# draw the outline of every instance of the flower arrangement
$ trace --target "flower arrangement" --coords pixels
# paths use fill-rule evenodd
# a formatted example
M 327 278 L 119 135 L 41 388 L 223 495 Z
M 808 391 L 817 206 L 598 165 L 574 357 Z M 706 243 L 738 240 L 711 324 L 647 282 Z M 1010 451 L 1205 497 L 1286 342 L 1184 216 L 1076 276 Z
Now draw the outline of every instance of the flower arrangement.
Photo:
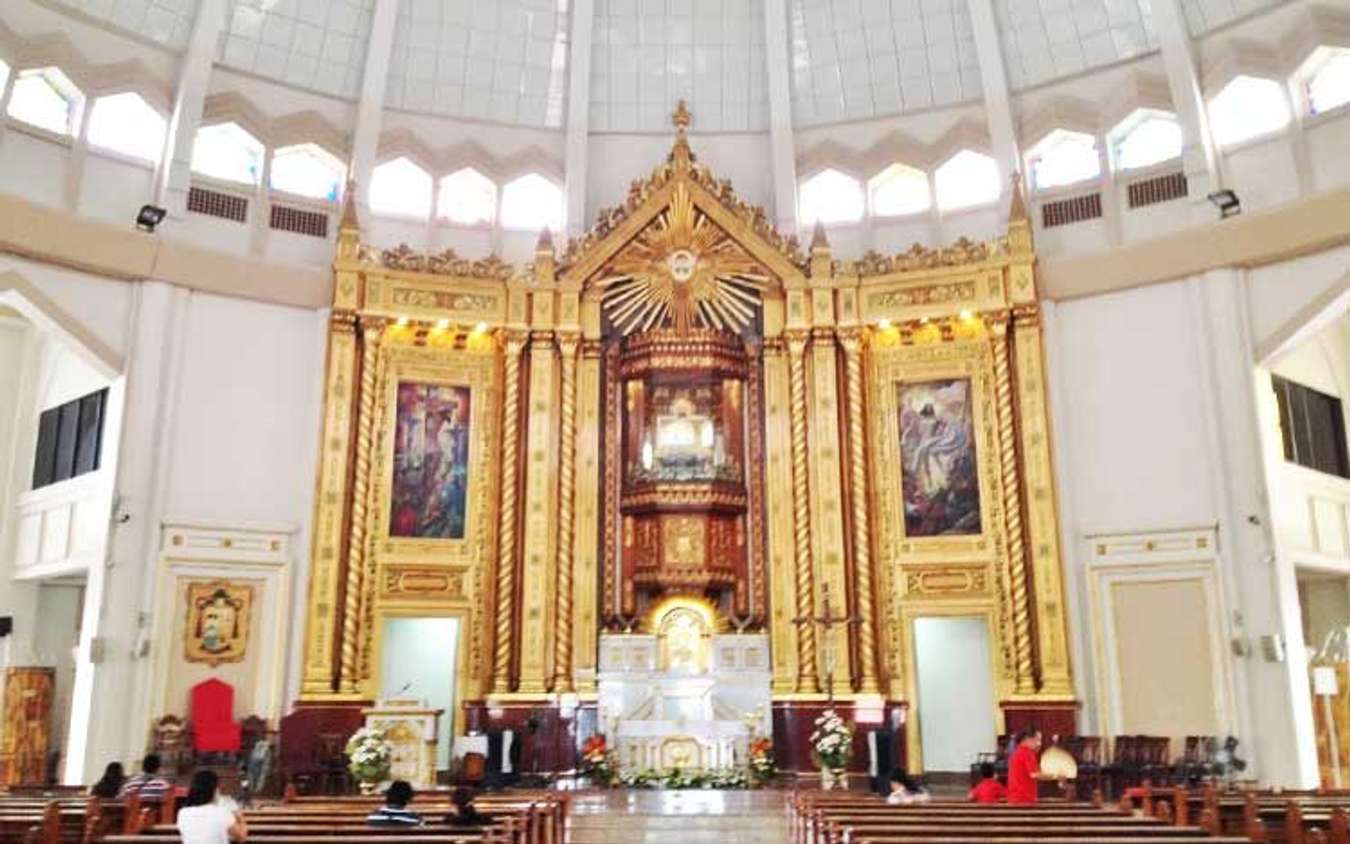
M 838 769 L 846 767 L 851 756 L 853 732 L 852 726 L 841 718 L 833 709 L 826 709 L 814 722 L 815 728 L 810 737 L 813 753 L 819 765 L 828 769 Z
M 761 785 L 770 780 L 776 775 L 777 770 L 772 751 L 772 740 L 766 737 L 758 737 L 751 741 L 749 747 L 749 774 L 755 784 Z
M 363 727 L 355 732 L 348 741 L 345 750 L 348 760 L 349 771 L 366 789 L 386 779 L 389 774 L 393 747 L 387 742 L 383 731 L 368 727 Z
M 616 781 L 626 787 L 640 789 L 743 789 L 749 787 L 749 777 L 745 771 L 737 768 L 722 768 L 705 770 L 672 768 L 662 769 L 647 768 L 621 772 Z
M 610 750 L 604 735 L 599 733 L 591 735 L 582 745 L 582 768 L 597 784 L 605 786 L 611 785 L 615 779 Z

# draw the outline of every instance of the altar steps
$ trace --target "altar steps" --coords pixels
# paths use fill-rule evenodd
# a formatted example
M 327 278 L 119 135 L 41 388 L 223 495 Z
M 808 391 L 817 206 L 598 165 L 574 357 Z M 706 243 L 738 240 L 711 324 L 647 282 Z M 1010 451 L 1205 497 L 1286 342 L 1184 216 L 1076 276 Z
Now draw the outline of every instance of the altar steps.
M 698 790 L 634 791 L 618 790 L 606 792 L 580 793 L 575 795 L 568 823 L 568 844 L 662 844 L 669 842 L 692 844 L 734 841 L 738 844 L 781 844 L 788 840 L 785 792 L 776 791 L 732 791 Z

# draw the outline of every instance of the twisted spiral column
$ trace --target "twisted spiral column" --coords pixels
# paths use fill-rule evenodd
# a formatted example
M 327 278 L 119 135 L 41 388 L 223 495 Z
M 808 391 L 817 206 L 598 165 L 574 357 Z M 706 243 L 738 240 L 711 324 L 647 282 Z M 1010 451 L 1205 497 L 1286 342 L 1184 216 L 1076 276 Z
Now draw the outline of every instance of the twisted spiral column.
M 373 421 L 376 387 L 376 366 L 383 321 L 362 319 L 362 347 L 351 501 L 351 506 L 339 665 L 339 691 L 344 694 L 359 694 L 358 660 L 361 625 L 370 478 Z
M 501 499 L 496 584 L 496 625 L 494 642 L 493 693 L 504 694 L 510 692 L 510 678 L 514 608 L 514 578 L 517 514 L 517 471 L 520 424 L 520 362 L 525 343 L 525 334 L 513 332 L 506 336 L 504 346 L 504 373 L 501 448 Z
M 561 360 L 560 384 L 561 394 L 559 476 L 559 519 L 557 561 L 557 609 L 555 627 L 554 692 L 570 692 L 574 690 L 571 670 L 573 633 L 572 613 L 573 605 L 573 571 L 576 409 L 576 355 L 578 344 L 576 336 L 559 337 Z
M 789 353 L 790 425 L 793 480 L 793 506 L 797 604 L 799 619 L 810 619 L 814 614 L 814 599 L 809 501 L 806 415 L 807 409 L 805 362 L 804 356 L 808 335 L 804 332 L 792 332 L 786 337 Z M 817 669 L 815 622 L 807 620 L 798 625 L 799 692 L 816 692 L 819 688 Z
M 859 691 L 868 694 L 878 693 L 872 576 L 865 440 L 862 371 L 862 331 L 854 330 L 842 333 L 840 338 L 845 354 L 846 397 L 848 408 L 849 432 L 849 447 L 854 561 L 856 580 L 857 611 L 860 619 L 858 630 L 858 653 L 861 673 Z
M 1026 553 L 1022 521 L 1014 422 L 1013 389 L 1010 372 L 1007 321 L 999 318 L 990 325 L 994 368 L 1004 517 L 1009 563 L 1009 596 L 1012 608 L 1015 667 L 1015 690 L 1017 694 L 1031 694 L 1035 692 L 1027 582 Z

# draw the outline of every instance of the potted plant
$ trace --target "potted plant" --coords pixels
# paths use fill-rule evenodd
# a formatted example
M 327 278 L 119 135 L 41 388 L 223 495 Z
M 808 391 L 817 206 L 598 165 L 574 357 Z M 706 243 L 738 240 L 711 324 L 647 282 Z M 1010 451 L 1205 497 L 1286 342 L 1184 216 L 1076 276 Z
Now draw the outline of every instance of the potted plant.
M 777 772 L 772 750 L 772 739 L 765 737 L 756 737 L 749 744 L 749 771 L 752 784 L 757 787 L 763 786 L 774 778 Z
M 614 770 L 611 764 L 610 752 L 604 735 L 597 733 L 590 736 L 582 745 L 582 763 L 583 771 L 598 785 L 602 787 L 608 787 L 613 784 L 614 776 Z
M 851 755 L 853 734 L 852 727 L 831 708 L 824 711 L 814 722 L 815 729 L 810 737 L 814 757 L 821 770 L 821 786 L 823 790 L 847 789 L 846 768 Z
M 390 771 L 392 748 L 386 739 L 383 731 L 369 727 L 363 727 L 355 732 L 348 741 L 345 751 L 348 758 L 348 770 L 358 782 L 362 794 L 370 795 L 376 792 L 380 783 L 387 779 Z

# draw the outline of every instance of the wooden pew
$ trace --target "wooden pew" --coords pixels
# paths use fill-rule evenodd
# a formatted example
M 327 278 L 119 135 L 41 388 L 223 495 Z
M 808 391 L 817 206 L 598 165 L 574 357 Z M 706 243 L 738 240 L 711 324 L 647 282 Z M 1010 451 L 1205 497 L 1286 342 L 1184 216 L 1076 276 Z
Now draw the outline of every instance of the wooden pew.
M 1224 841 L 1210 837 L 1213 827 L 1175 826 L 1170 805 L 1159 803 L 1156 817 L 1086 804 L 982 805 L 952 802 L 890 806 L 876 798 L 810 794 L 796 797 L 790 810 L 795 817 L 794 840 L 806 844 L 829 844 L 869 842 L 876 844 L 907 844 L 921 841 L 960 844 L 976 841 L 1009 844 L 1035 841 L 1056 844 L 1085 844 L 1089 841 L 1116 844 L 1177 844 L 1199 840 Z M 1244 841 L 1240 836 L 1228 836 L 1229 842 Z

